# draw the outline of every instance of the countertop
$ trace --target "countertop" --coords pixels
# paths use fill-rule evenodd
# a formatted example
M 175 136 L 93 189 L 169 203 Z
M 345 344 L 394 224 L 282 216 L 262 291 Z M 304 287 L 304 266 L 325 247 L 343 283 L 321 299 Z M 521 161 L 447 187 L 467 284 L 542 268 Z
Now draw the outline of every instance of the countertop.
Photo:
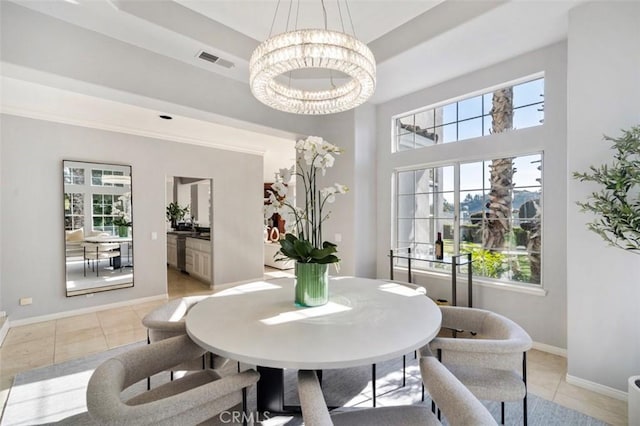
M 210 241 L 210 233 L 201 233 L 190 231 L 167 231 L 168 236 L 169 235 L 175 235 L 179 237 L 182 237 L 186 238 L 186 237 Z

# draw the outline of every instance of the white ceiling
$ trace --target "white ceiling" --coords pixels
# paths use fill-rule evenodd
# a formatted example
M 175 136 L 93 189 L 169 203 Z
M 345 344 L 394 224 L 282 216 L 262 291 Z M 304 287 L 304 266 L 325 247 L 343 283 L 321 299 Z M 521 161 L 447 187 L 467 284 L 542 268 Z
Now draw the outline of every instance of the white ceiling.
M 378 60 L 378 78 L 376 92 L 370 102 L 379 103 L 425 88 L 563 39 L 566 35 L 568 11 L 582 0 L 497 0 L 493 1 L 427 0 L 349 0 L 349 7 L 358 38 L 368 43 Z M 253 49 L 268 36 L 278 0 L 176 0 L 172 1 L 106 0 L 11 0 L 20 5 L 125 42 L 241 82 L 248 82 L 248 60 Z M 125 97 L 112 104 L 88 92 L 72 94 L 53 93 L 45 86 L 14 81 L 16 74 L 11 74 L 12 79 L 3 78 L 3 85 L 27 91 L 31 95 L 20 98 L 20 94 L 5 90 L 2 99 L 3 110 L 24 110 L 70 122 L 81 116 L 83 122 L 100 123 L 105 129 L 117 122 L 122 129 L 137 129 L 142 133 L 150 131 L 132 110 Z M 203 112 L 185 111 L 184 120 L 173 120 L 164 137 L 171 139 L 217 146 L 224 142 L 212 140 L 209 135 L 221 133 L 218 127 L 214 133 Z M 321 0 L 302 0 L 293 3 L 292 17 L 300 4 L 298 26 L 322 26 Z M 240 150 L 268 152 L 278 145 L 275 139 L 237 129 Z M 235 66 L 229 70 L 196 58 L 201 49 L 233 62 Z M 282 0 L 273 33 L 283 32 L 291 1 Z M 329 27 L 336 27 L 338 20 L 335 0 L 325 0 Z M 341 9 L 347 28 L 345 1 L 340 0 Z M 279 140 L 293 140 L 293 135 L 281 134 Z
M 286 1 L 262 0 L 219 0 L 213 1 L 191 0 L 173 0 L 178 3 L 225 25 L 258 41 L 264 41 L 268 36 L 273 22 L 273 34 L 296 28 L 319 28 L 324 27 L 322 3 L 318 0 Z M 363 42 L 368 43 L 376 39 L 425 12 L 445 0 L 424 0 L 420 1 L 396 0 L 351 0 L 347 2 L 332 0 L 325 0 L 328 28 L 352 33 L 351 21 L 357 36 Z M 287 18 L 290 18 L 288 27 Z M 350 12 L 351 22 L 348 18 Z

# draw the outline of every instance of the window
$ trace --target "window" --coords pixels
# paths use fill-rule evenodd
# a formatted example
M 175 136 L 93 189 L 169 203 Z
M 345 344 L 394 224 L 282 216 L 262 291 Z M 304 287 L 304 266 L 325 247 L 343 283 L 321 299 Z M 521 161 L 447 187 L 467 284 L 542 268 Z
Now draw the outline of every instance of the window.
M 84 224 L 84 194 L 80 193 L 70 193 L 64 192 L 64 212 L 65 230 L 73 230 L 83 228 Z
M 113 208 L 115 201 L 117 201 L 118 196 L 109 194 L 93 194 L 92 199 L 92 212 L 93 230 L 108 232 L 117 236 L 116 228 L 113 221 L 117 216 L 113 214 Z
M 126 183 L 130 182 L 129 177 L 124 175 L 122 171 L 111 170 L 91 169 L 91 186 L 118 187 L 123 187 Z
M 473 270 L 475 276 L 506 282 L 540 284 L 541 269 L 542 197 L 542 153 L 463 163 L 453 163 L 445 166 L 396 172 L 396 247 L 410 247 L 416 258 L 432 258 L 437 233 L 442 231 L 445 254 L 473 252 L 474 263 Z M 444 269 L 443 265 L 422 261 L 412 263 L 418 269 L 431 270 Z
M 544 120 L 543 100 L 544 92 L 544 77 L 523 83 L 506 87 L 434 108 L 424 110 L 396 118 L 395 123 L 395 151 L 408 150 L 484 136 L 506 130 L 520 129 L 541 125 Z

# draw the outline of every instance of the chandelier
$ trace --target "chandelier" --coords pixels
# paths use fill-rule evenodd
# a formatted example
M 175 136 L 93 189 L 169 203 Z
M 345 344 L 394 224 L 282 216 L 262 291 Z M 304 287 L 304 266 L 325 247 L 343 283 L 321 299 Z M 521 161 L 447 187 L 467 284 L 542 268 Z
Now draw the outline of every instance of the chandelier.
M 250 85 L 253 95 L 261 102 L 275 109 L 296 114 L 330 114 L 352 109 L 364 103 L 374 92 L 376 83 L 376 69 L 375 58 L 368 47 L 353 36 L 346 33 L 327 29 L 326 10 L 322 1 L 325 29 L 295 29 L 271 36 L 256 48 L 250 59 Z M 291 72 L 307 69 L 321 69 L 330 71 L 329 88 L 311 89 L 292 86 Z M 334 76 L 334 71 L 344 76 L 346 80 Z M 351 21 L 348 4 L 347 11 Z

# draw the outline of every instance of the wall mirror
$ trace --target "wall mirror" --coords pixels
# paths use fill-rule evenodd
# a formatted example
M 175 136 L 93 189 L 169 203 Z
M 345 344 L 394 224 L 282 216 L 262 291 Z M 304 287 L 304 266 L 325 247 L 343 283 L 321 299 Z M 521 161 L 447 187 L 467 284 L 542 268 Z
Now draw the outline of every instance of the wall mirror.
M 133 266 L 133 239 L 131 166 L 63 160 L 63 189 L 66 285 L 66 296 L 74 296 L 134 286 Z

